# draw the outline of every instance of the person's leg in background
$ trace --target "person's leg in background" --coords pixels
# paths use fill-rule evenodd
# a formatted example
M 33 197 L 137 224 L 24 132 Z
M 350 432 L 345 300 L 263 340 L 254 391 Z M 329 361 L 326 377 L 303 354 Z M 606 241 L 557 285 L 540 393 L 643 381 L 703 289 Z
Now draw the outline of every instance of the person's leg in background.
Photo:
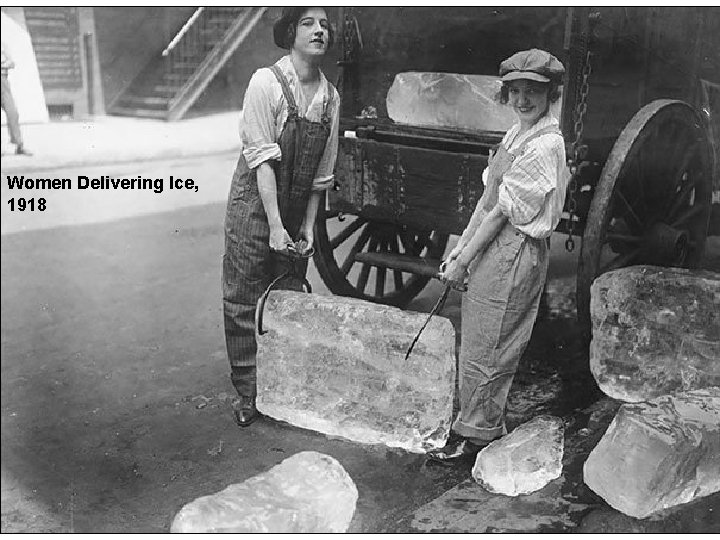
M 6 113 L 9 133 L 11 142 L 16 146 L 15 154 L 23 154 L 28 155 L 30 154 L 24 146 L 22 135 L 19 122 L 19 115 L 12 94 L 7 75 L 2 75 L 1 101 L 2 108 Z

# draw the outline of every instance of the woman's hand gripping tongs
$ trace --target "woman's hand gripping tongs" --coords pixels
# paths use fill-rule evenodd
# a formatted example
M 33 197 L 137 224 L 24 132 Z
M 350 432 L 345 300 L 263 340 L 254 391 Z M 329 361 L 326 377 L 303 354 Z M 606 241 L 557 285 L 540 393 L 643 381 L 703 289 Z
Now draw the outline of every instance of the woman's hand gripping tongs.
M 258 335 L 263 335 L 268 332 L 263 329 L 263 317 L 265 305 L 268 295 L 277 283 L 286 278 L 290 277 L 302 280 L 302 284 L 308 293 L 312 293 L 312 288 L 300 266 L 301 261 L 311 258 L 314 254 L 314 248 L 307 249 L 307 242 L 304 240 L 300 240 L 292 244 L 288 244 L 285 250 L 274 252 L 288 258 L 288 263 L 287 270 L 272 281 L 263 294 L 258 302 L 256 309 L 255 318 L 256 328 Z

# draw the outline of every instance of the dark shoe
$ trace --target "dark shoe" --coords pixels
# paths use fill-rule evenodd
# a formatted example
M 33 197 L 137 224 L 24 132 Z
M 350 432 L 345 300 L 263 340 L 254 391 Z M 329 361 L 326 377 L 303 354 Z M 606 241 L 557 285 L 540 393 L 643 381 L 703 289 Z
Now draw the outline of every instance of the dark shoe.
M 241 427 L 248 427 L 256 420 L 259 415 L 259 413 L 256 407 L 256 401 L 254 397 L 251 398 L 247 397 L 241 398 L 233 400 L 232 406 L 236 423 Z
M 18 155 L 25 155 L 30 156 L 33 154 L 25 148 L 24 145 L 17 145 L 16 148 L 16 152 L 14 152 Z
M 430 451 L 427 456 L 431 460 L 442 462 L 449 462 L 464 458 L 475 457 L 478 452 L 485 446 L 483 445 L 478 445 L 466 439 L 460 439 L 460 440 L 450 443 L 442 448 Z

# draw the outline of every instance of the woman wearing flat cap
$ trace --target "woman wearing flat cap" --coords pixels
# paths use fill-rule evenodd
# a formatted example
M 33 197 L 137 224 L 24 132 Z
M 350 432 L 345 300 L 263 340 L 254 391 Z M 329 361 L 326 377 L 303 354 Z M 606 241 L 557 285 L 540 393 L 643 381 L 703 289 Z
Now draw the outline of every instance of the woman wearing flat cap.
M 557 120 L 550 112 L 550 105 L 560 98 L 558 88 L 565 69 L 560 61 L 548 52 L 532 48 L 515 54 L 500 64 L 501 91 L 500 100 L 513 108 L 518 120 L 507 132 L 482 175 L 485 190 L 459 242 L 442 264 L 442 279 L 448 284 L 459 287 L 468 277 L 468 289 L 462 300 L 462 336 L 459 365 L 460 411 L 452 426 L 452 436 L 444 448 L 431 452 L 431 458 L 444 461 L 475 454 L 490 442 L 507 433 L 504 418 L 507 396 L 520 359 L 530 338 L 547 274 L 549 255 L 548 239 L 561 217 L 569 175 L 566 164 L 564 141 Z
M 224 327 L 232 381 L 239 396 L 233 403 L 234 417 L 240 426 L 249 426 L 256 418 L 256 347 L 254 317 L 257 301 L 272 280 L 287 269 L 288 259 L 282 255 L 293 249 L 307 256 L 313 247 L 313 229 L 318 207 L 326 189 L 332 184 L 338 144 L 339 112 L 339 95 L 321 71 L 320 64 L 333 41 L 333 32 L 324 9 L 316 7 L 285 8 L 273 29 L 274 43 L 290 52 L 270 67 L 256 70 L 245 93 L 240 130 L 242 149 L 232 180 L 225 217 L 225 251 L 223 262 Z M 285 288 L 298 288 L 300 284 L 293 281 L 284 284 Z M 306 270 L 306 259 L 301 271 Z

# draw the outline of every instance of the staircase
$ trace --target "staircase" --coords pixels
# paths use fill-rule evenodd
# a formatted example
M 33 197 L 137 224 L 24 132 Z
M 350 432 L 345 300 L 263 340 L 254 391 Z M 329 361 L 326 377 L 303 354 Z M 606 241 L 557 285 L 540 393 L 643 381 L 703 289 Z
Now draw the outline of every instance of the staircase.
M 32 43 L 36 58 L 39 73 L 44 89 L 66 89 L 71 90 L 83 87 L 83 81 L 81 63 L 81 54 L 77 8 L 59 7 L 25 7 L 24 12 L 26 24 Z
M 109 109 L 110 114 L 126 116 L 157 118 L 173 121 L 181 118 L 192 105 L 259 20 L 267 8 L 261 7 L 199 7 L 165 49 L 146 66 Z

